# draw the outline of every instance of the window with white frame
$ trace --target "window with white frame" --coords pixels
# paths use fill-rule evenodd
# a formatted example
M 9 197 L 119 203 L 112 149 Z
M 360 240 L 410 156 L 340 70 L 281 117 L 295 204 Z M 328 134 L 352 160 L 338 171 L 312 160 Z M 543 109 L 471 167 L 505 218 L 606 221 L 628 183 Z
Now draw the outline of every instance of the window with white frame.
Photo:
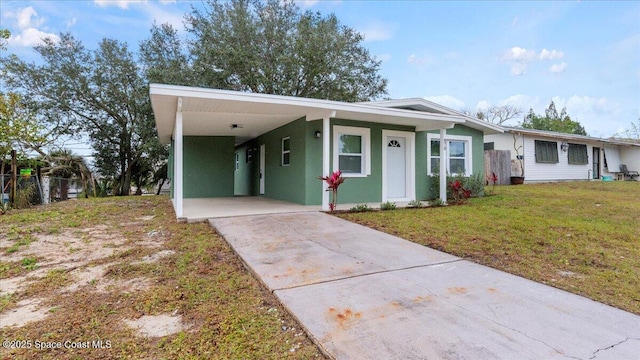
M 290 137 L 284 137 L 286 138 L 282 138 L 282 149 L 281 164 L 282 166 L 286 166 L 290 165 L 290 154 L 291 150 L 290 143 Z
M 440 161 L 443 155 L 445 159 L 446 173 L 450 175 L 461 175 L 470 176 L 472 172 L 472 160 L 471 156 L 472 140 L 471 136 L 451 135 L 446 135 L 445 140 L 447 145 L 445 150 L 445 154 L 440 153 L 440 139 L 439 134 L 428 134 L 428 144 L 427 168 L 430 175 L 438 175 L 440 171 Z
M 370 174 L 370 129 L 357 127 L 333 126 L 333 163 L 334 170 L 341 170 L 344 177 L 364 177 Z
M 239 165 L 240 161 L 239 158 L 240 160 L 239 154 L 237 151 L 235 154 L 235 169 L 236 171 L 239 170 Z

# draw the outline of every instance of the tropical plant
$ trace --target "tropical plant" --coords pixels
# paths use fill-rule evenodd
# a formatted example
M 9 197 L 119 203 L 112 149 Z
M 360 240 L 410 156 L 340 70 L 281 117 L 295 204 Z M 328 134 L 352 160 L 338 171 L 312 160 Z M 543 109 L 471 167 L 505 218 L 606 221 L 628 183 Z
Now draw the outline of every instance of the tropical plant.
M 449 183 L 449 187 L 453 196 L 454 200 L 456 204 L 460 205 L 466 202 L 471 196 L 471 191 L 465 188 L 462 183 L 458 179 L 456 181 Z
M 493 195 L 495 194 L 495 186 L 498 180 L 498 178 L 495 172 L 492 172 L 492 175 L 488 176 L 487 177 L 487 182 L 490 183 L 491 183 L 491 189 L 490 194 Z
M 331 213 L 332 211 L 333 213 L 336 209 L 338 198 L 338 188 L 346 179 L 342 177 L 342 173 L 339 169 L 330 175 L 322 177 L 317 178 L 327 183 L 327 191 L 332 191 L 332 198 L 330 204 L 329 203 Z

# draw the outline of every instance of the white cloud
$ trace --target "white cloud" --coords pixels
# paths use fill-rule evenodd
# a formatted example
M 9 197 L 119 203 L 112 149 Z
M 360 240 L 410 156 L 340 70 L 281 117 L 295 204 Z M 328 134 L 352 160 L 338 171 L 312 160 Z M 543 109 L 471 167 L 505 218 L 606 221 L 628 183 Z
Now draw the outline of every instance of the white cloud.
M 518 16 L 515 16 L 512 21 L 511 25 L 514 26 L 518 25 L 519 21 L 519 20 Z
M 23 30 L 17 35 L 13 35 L 8 39 L 8 43 L 12 45 L 30 47 L 35 46 L 41 44 L 44 38 L 49 38 L 56 42 L 60 41 L 60 38 L 56 34 L 44 32 L 34 28 L 28 28 Z
M 535 50 L 531 50 L 516 46 L 504 52 L 500 58 L 502 61 L 511 65 L 511 74 L 515 76 L 520 76 L 526 74 L 529 64 L 536 61 L 556 60 L 564 57 L 564 52 L 557 50 L 550 50 L 544 49 L 538 54 Z M 558 64 L 551 65 L 550 72 L 555 73 L 560 73 L 564 71 L 567 66 L 565 62 Z
M 18 23 L 18 27 L 21 29 L 25 29 L 33 27 L 37 27 L 41 25 L 44 21 L 44 19 L 38 19 L 37 17 L 37 13 L 33 7 L 29 6 L 29 7 L 25 8 L 19 12 L 16 16 Z M 33 17 L 36 17 L 36 18 L 32 20 Z
M 364 34 L 365 42 L 379 41 L 383 41 L 388 40 L 393 38 L 393 34 L 397 25 L 378 22 L 373 23 L 369 24 L 359 31 Z
M 560 73 L 564 72 L 567 66 L 568 65 L 564 62 L 557 64 L 553 64 L 549 69 L 550 72 L 553 73 Z
M 511 74 L 515 76 L 520 76 L 525 74 L 527 69 L 527 64 L 522 62 L 515 62 L 517 63 L 513 63 L 511 67 Z
M 142 3 L 147 3 L 148 0 L 94 0 L 94 3 L 101 7 L 115 6 L 120 8 L 123 9 L 128 9 L 129 5 L 129 4 Z
M 487 110 L 491 107 L 491 105 L 488 101 L 484 100 L 482 100 L 478 102 L 476 106 L 476 111 L 481 111 L 485 112 Z
M 71 19 L 66 22 L 66 27 L 69 28 L 73 27 L 77 22 L 77 17 L 75 17 Z
M 427 57 L 419 57 L 414 54 L 412 54 L 407 58 L 407 62 L 413 64 L 420 66 L 422 66 L 426 65 L 429 61 Z
M 545 48 L 541 51 L 539 56 L 540 60 L 553 60 L 560 59 L 564 57 L 564 53 L 561 51 L 555 50 L 555 49 L 550 51 Z
M 508 97 L 508 98 L 498 101 L 497 105 L 501 106 L 506 105 L 512 106 L 517 108 L 523 111 L 523 112 L 527 112 L 529 108 L 533 107 L 534 109 L 537 108 L 540 103 L 540 99 L 537 97 L 533 97 L 521 94 L 517 94 Z
M 556 95 L 552 98 L 559 112 L 562 108 L 566 107 L 567 113 L 573 121 L 578 121 L 587 131 L 591 136 L 601 136 L 605 133 L 613 133 L 613 127 L 620 123 L 621 106 L 618 102 L 613 101 L 606 97 L 594 97 L 588 96 L 574 95 L 568 98 L 563 98 Z M 594 129 L 600 129 L 597 134 Z M 608 129 L 603 133 L 602 129 Z
M 536 52 L 533 50 L 528 50 L 525 48 L 517 47 L 513 47 L 508 50 L 503 54 L 502 59 L 506 61 L 529 62 L 535 60 L 536 56 Z
M 51 38 L 55 43 L 61 39 L 56 34 L 43 31 L 38 29 L 45 21 L 45 19 L 39 16 L 33 7 L 29 6 L 16 13 L 7 12 L 4 17 L 11 19 L 15 19 L 19 30 L 16 34 L 12 34 L 8 40 L 9 45 L 31 47 L 42 43 L 42 39 L 47 38 Z
M 466 108 L 465 102 L 450 95 L 440 95 L 438 96 L 425 96 L 424 99 L 428 100 L 433 102 L 450 108 L 454 110 L 459 111 Z

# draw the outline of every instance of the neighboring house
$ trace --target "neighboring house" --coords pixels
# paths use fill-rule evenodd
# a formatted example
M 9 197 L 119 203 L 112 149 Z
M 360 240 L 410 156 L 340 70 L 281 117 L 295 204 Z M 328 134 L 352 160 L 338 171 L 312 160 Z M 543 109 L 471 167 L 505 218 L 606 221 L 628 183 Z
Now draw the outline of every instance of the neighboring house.
M 430 187 L 429 175 L 483 172 L 483 135 L 502 132 L 500 127 L 478 120 L 423 99 L 393 100 L 362 103 L 352 103 L 179 86 L 151 84 L 150 95 L 160 142 L 171 144 L 169 167 L 172 189 L 171 193 L 178 218 L 182 216 L 184 199 L 191 198 L 246 196 L 260 196 L 307 205 L 321 205 L 328 210 L 329 196 L 324 183 L 316 178 L 340 169 L 347 179 L 340 189 L 340 203 L 360 203 L 425 199 Z M 441 198 L 446 196 L 445 176 L 441 176 Z
M 578 135 L 539 130 L 508 127 L 504 127 L 504 133 L 485 135 L 485 150 L 510 150 L 512 162 L 512 176 L 520 176 L 519 167 L 514 147 L 521 147 L 520 153 L 523 157 L 524 166 L 525 182 L 544 182 L 600 179 L 604 176 L 610 176 L 614 179 L 622 179 L 620 164 L 625 164 L 630 169 L 640 169 L 640 144 Z

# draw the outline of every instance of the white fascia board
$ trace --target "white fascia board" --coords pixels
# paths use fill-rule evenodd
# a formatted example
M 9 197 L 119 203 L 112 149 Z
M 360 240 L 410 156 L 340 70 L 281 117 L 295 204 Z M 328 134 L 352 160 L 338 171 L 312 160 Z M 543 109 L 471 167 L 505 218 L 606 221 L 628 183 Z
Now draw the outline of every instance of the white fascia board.
M 335 111 L 339 118 L 341 112 L 348 112 L 404 118 L 443 121 L 454 123 L 464 123 L 464 119 L 459 116 L 427 113 L 410 110 L 389 108 L 357 103 L 349 103 L 327 100 L 275 95 L 239 92 L 235 91 L 201 88 L 172 85 L 156 84 L 150 84 L 150 96 L 159 95 L 179 97 L 191 97 L 208 99 L 271 104 L 296 107 L 300 107 L 303 112 L 312 112 Z

